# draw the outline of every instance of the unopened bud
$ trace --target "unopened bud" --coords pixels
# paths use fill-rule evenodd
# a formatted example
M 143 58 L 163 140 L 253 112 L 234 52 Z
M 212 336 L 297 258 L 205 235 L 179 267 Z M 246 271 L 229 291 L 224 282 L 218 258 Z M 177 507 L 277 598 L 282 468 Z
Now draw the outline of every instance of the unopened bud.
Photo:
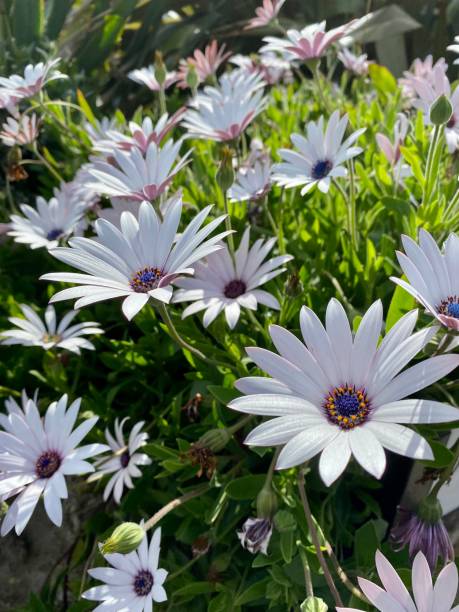
M 197 443 L 198 446 L 207 448 L 214 453 L 221 451 L 227 444 L 231 438 L 231 434 L 228 429 L 224 428 L 216 428 L 211 430 L 210 430 L 201 436 Z
M 232 150 L 228 147 L 224 147 L 222 151 L 222 156 L 216 175 L 216 179 L 219 186 L 224 193 L 233 185 L 234 180 L 235 176 L 233 168 L 233 154 Z
M 430 120 L 432 124 L 438 126 L 443 125 L 448 123 L 452 115 L 453 110 L 450 102 L 445 95 L 440 95 L 431 106 L 429 111 L 430 115 Z
M 111 536 L 102 544 L 101 549 L 102 554 L 107 554 L 116 553 L 127 554 L 137 549 L 145 536 L 145 531 L 139 524 L 131 522 L 125 522 L 115 528 Z
M 160 51 L 156 51 L 155 56 L 155 77 L 159 85 L 161 86 L 166 82 L 167 72 L 166 67 L 164 63 L 162 55 Z
M 189 88 L 194 92 L 198 86 L 199 84 L 199 78 L 195 67 L 193 63 L 188 63 L 188 68 L 186 76 L 186 82 Z
M 263 486 L 256 499 L 257 515 L 260 518 L 265 518 L 272 519 L 278 507 L 277 496 L 273 490 L 270 484 Z

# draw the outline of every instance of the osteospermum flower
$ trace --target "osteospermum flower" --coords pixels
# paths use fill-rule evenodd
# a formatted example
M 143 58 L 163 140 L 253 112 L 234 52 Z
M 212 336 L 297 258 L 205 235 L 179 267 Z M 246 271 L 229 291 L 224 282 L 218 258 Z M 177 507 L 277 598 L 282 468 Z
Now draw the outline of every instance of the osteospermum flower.
M 307 124 L 307 138 L 295 133 L 291 135 L 292 144 L 300 151 L 293 151 L 289 149 L 282 149 L 278 151 L 284 161 L 273 166 L 273 181 L 287 188 L 302 186 L 301 195 L 305 194 L 316 185 L 324 193 L 328 192 L 332 179 L 347 176 L 347 169 L 342 165 L 348 160 L 356 156 L 363 150 L 359 147 L 352 146 L 365 129 L 360 129 L 354 132 L 343 142 L 343 138 L 348 121 L 347 114 L 340 119 L 339 112 L 335 111 L 331 116 L 326 129 L 324 129 L 324 119 L 322 115 L 317 122 L 312 121 Z
M 224 214 L 201 228 L 212 207 L 206 207 L 195 217 L 178 237 L 176 235 L 180 220 L 182 208 L 181 196 L 177 196 L 169 205 L 162 221 L 158 217 L 152 205 L 146 201 L 140 205 L 138 220 L 131 212 L 124 212 L 121 216 L 121 229 L 103 219 L 98 219 L 95 223 L 97 239 L 75 238 L 69 241 L 70 248 L 59 248 L 52 250 L 52 254 L 58 259 L 84 272 L 80 274 L 66 272 L 45 274 L 42 279 L 64 282 L 77 283 L 77 287 L 62 290 L 53 296 L 51 301 L 78 298 L 75 304 L 77 308 L 99 301 L 120 297 L 125 298 L 122 306 L 123 312 L 128 319 L 134 317 L 151 297 L 167 304 L 171 299 L 173 290 L 171 285 L 180 275 L 193 273 L 193 265 L 200 259 L 221 248 L 217 243 L 229 232 L 225 232 L 206 239 L 224 218 Z
M 418 553 L 413 563 L 412 570 L 412 588 L 414 596 L 414 601 L 395 569 L 380 551 L 376 551 L 375 561 L 382 587 L 364 578 L 358 578 L 359 585 L 365 595 L 372 605 L 380 612 L 459 612 L 459 606 L 453 607 L 458 588 L 458 571 L 454 563 L 449 563 L 439 574 L 434 586 L 432 582 L 432 576 L 426 559 L 422 553 Z M 336 607 L 337 612 L 364 612 L 353 608 Z
M 81 349 L 94 350 L 94 345 L 83 336 L 104 333 L 97 322 L 84 322 L 70 326 L 78 312 L 74 310 L 67 313 L 58 324 L 54 307 L 49 305 L 45 311 L 44 322 L 40 318 L 30 306 L 23 304 L 19 306 L 25 318 L 11 317 L 7 319 L 18 328 L 0 332 L 1 344 L 8 345 L 39 346 L 46 350 L 57 348 L 68 350 L 79 355 Z
M 364 469 L 378 479 L 382 476 L 386 465 L 385 448 L 399 454 L 418 459 L 432 458 L 433 454 L 427 442 L 418 433 L 400 424 L 434 423 L 455 421 L 459 415 L 458 409 L 436 401 L 405 398 L 442 378 L 459 365 L 459 355 L 443 355 L 427 359 L 402 372 L 411 359 L 429 342 L 439 328 L 431 327 L 411 335 L 417 319 L 417 310 L 411 311 L 396 323 L 378 346 L 383 314 L 381 301 L 375 302 L 365 314 L 354 337 L 343 307 L 333 298 L 327 306 L 326 329 L 311 309 L 303 306 L 300 316 L 300 325 L 305 344 L 284 328 L 274 325 L 270 329 L 271 338 L 280 355 L 261 348 L 247 348 L 247 353 L 259 368 L 267 372 L 273 378 L 247 377 L 236 382 L 236 388 L 247 395 L 230 402 L 229 407 L 240 412 L 276 417 L 255 428 L 248 436 L 245 443 L 256 446 L 284 445 L 277 460 L 277 470 L 299 465 L 320 453 L 319 472 L 327 487 L 343 473 L 352 455 Z
M 95 119 L 92 123 L 88 121 L 84 124 L 85 131 L 91 142 L 94 147 L 101 141 L 105 140 L 107 137 L 107 133 L 118 130 L 121 126 L 116 117 L 103 117 L 101 120 Z
M 250 19 L 248 23 L 244 29 L 251 29 L 261 27 L 268 25 L 277 18 L 279 12 L 281 8 L 285 2 L 285 0 L 263 0 L 263 4 L 255 9 L 256 17 Z
M 0 77 L 0 88 L 17 100 L 30 97 L 41 91 L 48 82 L 58 79 L 66 78 L 68 77 L 54 68 L 60 62 L 60 58 L 56 59 L 45 63 L 41 62 L 35 65 L 28 64 L 24 71 L 24 76 L 17 75 L 13 75 L 9 77 Z
M 253 166 L 245 166 L 240 168 L 237 173 L 234 183 L 228 192 L 228 196 L 231 200 L 240 201 L 255 201 L 264 197 L 269 191 L 271 187 L 271 162 L 266 158 L 265 160 L 255 162 Z
M 190 68 L 194 69 L 198 80 L 198 84 L 204 82 L 211 76 L 215 75 L 222 64 L 230 57 L 231 53 L 225 51 L 226 45 L 224 44 L 219 48 L 216 40 L 214 40 L 205 47 L 204 52 L 198 49 L 194 51 L 192 56 L 185 59 L 180 60 L 178 74 L 178 86 L 185 89 L 189 86 L 187 82 L 187 76 Z
M 108 428 L 104 432 L 112 453 L 111 457 L 99 459 L 95 464 L 96 472 L 87 479 L 90 482 L 108 474 L 112 474 L 104 490 L 103 498 L 106 502 L 112 493 L 115 501 L 119 504 L 125 487 L 132 489 L 134 485 L 132 479 L 142 476 L 138 466 L 151 465 L 151 460 L 146 454 L 137 452 L 139 448 L 145 445 L 149 435 L 141 430 L 145 422 L 139 422 L 132 428 L 127 444 L 124 438 L 123 429 L 125 423 L 130 417 L 126 417 L 120 422 L 115 419 L 115 433 L 113 437 Z
M 128 77 L 133 81 L 146 86 L 151 90 L 157 92 L 161 90 L 164 91 L 179 80 L 179 75 L 174 71 L 166 73 L 166 77 L 164 83 L 160 86 L 155 75 L 155 67 L 151 64 L 150 66 L 134 70 L 128 73 Z
M 41 418 L 36 403 L 29 398 L 23 410 L 14 410 L 9 413 L 7 427 L 0 434 L 0 499 L 7 500 L 15 496 L 15 500 L 10 505 L 1 525 L 1 536 L 7 535 L 13 528 L 19 536 L 28 523 L 42 494 L 46 512 L 53 523 L 60 527 L 62 523 L 62 510 L 61 499 L 67 499 L 67 491 L 65 476 L 90 473 L 95 468 L 86 460 L 107 450 L 107 446 L 100 444 L 90 444 L 78 447 L 80 443 L 96 423 L 97 417 L 87 419 L 74 429 L 80 406 L 81 400 L 77 399 L 67 408 L 68 397 L 64 394 L 58 402 L 51 403 L 47 409 L 45 417 Z
M 459 238 L 455 233 L 450 234 L 445 243 L 442 253 L 432 236 L 426 230 L 420 229 L 419 234 L 419 245 L 410 237 L 402 235 L 402 243 L 406 253 L 397 251 L 397 259 L 409 282 L 391 276 L 391 280 L 399 285 L 415 297 L 417 301 L 423 305 L 427 311 L 445 326 L 451 329 L 459 331 L 459 280 L 455 274 L 457 258 L 459 257 Z
M 407 164 L 403 163 L 403 160 L 400 147 L 403 146 L 409 127 L 409 122 L 407 116 L 399 112 L 397 120 L 395 123 L 393 133 L 393 141 L 391 142 L 387 136 L 381 133 L 376 133 L 376 140 L 379 147 L 392 167 L 397 181 L 411 175 L 411 167 Z
M 15 242 L 29 245 L 33 249 L 45 247 L 49 249 L 56 247 L 60 241 L 81 230 L 84 224 L 84 218 L 86 207 L 84 202 L 76 202 L 72 199 L 58 193 L 58 197 L 54 197 L 47 201 L 39 195 L 36 199 L 36 209 L 27 204 L 21 204 L 20 208 L 23 216 L 15 214 L 11 215 L 10 230 L 7 235 L 14 237 Z
M 239 73 L 235 75 L 223 75 L 219 82 L 219 87 L 204 87 L 204 93 L 198 94 L 190 104 L 191 108 L 186 113 L 182 125 L 188 129 L 190 136 L 218 141 L 224 141 L 233 140 L 239 136 L 263 109 L 265 105 L 261 88 L 264 83 L 259 75 L 248 75 Z
M 234 255 L 234 261 L 226 246 L 220 251 L 208 257 L 206 261 L 196 264 L 194 277 L 181 279 L 176 284 L 181 288 L 175 295 L 174 302 L 193 301 L 184 311 L 183 318 L 204 310 L 203 324 L 206 328 L 223 310 L 229 327 L 233 329 L 239 320 L 241 308 L 256 310 L 259 303 L 278 310 L 280 307 L 277 299 L 269 293 L 258 288 L 286 270 L 281 266 L 293 258 L 289 255 L 283 255 L 264 261 L 276 242 L 275 237 L 265 241 L 259 239 L 249 249 L 250 230 L 246 228 L 239 246 Z
M 101 610 L 147 612 L 152 612 L 154 602 L 160 603 L 168 599 L 163 584 L 169 572 L 158 567 L 160 548 L 161 529 L 157 528 L 154 532 L 149 547 L 147 536 L 143 539 L 137 550 L 125 555 L 117 553 L 103 555 L 111 568 L 101 567 L 88 570 L 89 575 L 105 584 L 91 588 L 83 593 L 82 597 L 89 600 L 102 602 L 95 610 Z
M 347 70 L 353 73 L 358 76 L 367 76 L 369 70 L 369 66 L 372 62 L 368 60 L 367 54 L 357 55 L 353 53 L 348 49 L 344 47 L 338 54 L 339 59 Z
M 434 75 L 436 70 L 440 70 L 444 73 L 446 73 L 448 66 L 446 63 L 444 58 L 439 58 L 434 64 L 432 55 L 428 55 L 423 61 L 419 58 L 415 59 L 409 71 L 404 71 L 403 78 L 399 78 L 399 84 L 402 88 L 403 95 L 409 99 L 416 96 L 416 90 L 413 84 L 419 79 L 425 80 L 429 83 L 433 83 L 435 79 Z
M 4 145 L 11 147 L 17 145 L 24 145 L 33 143 L 36 139 L 38 135 L 38 126 L 37 117 L 34 113 L 30 115 L 23 115 L 17 119 L 9 116 L 6 121 L 1 127 L 0 134 L 0 138 Z
M 274 85 L 280 82 L 291 82 L 293 79 L 293 74 L 291 70 L 290 63 L 271 52 L 265 52 L 253 57 L 238 54 L 232 57 L 230 61 L 237 66 L 241 72 L 249 74 L 256 74 L 260 75 L 267 85 Z
M 112 155 L 116 163 L 115 165 L 107 161 L 95 159 L 88 171 L 96 179 L 88 183 L 89 187 L 105 195 L 128 198 L 139 201 L 156 199 L 165 191 L 175 176 L 185 165 L 190 154 L 191 150 L 174 165 L 180 149 L 183 139 L 176 142 L 169 140 L 160 148 L 154 141 L 148 145 L 145 155 L 136 147 L 128 151 L 113 150 Z

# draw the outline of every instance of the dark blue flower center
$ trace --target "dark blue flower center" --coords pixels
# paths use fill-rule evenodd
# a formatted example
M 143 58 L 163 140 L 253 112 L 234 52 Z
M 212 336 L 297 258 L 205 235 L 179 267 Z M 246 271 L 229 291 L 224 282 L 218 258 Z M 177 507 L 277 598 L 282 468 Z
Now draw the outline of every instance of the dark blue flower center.
M 63 233 L 63 230 L 61 229 L 56 228 L 51 230 L 50 230 L 47 235 L 47 240 L 51 240 L 49 241 L 55 240 L 60 237 Z
M 53 451 L 46 451 L 40 455 L 36 462 L 35 467 L 35 472 L 38 478 L 50 478 L 59 468 L 61 464 L 61 458 L 57 452 Z
M 356 388 L 353 386 L 347 384 L 334 388 L 327 396 L 324 403 L 324 407 L 329 421 L 337 425 L 343 429 L 351 429 L 365 422 L 371 409 L 370 404 L 365 391 L 363 388 Z
M 128 466 L 130 459 L 130 455 L 128 450 L 126 450 L 121 454 L 120 459 L 120 463 L 123 468 L 125 468 Z
M 459 318 L 459 303 L 455 302 L 448 304 L 447 308 L 447 312 L 449 316 L 451 316 L 455 318 Z
M 231 281 L 225 286 L 224 293 L 225 297 L 232 299 L 234 299 L 245 293 L 246 289 L 246 284 L 241 279 L 236 279 Z
M 158 284 L 163 275 L 163 273 L 160 269 L 151 267 L 145 267 L 134 274 L 130 282 L 131 288 L 136 292 L 141 293 L 145 293 L 158 287 Z
M 438 310 L 439 314 L 445 315 L 451 317 L 459 319 L 459 297 L 455 295 L 449 296 L 445 299 L 441 301 L 440 305 L 438 306 Z
M 314 179 L 319 180 L 327 176 L 331 170 L 333 166 L 332 162 L 328 160 L 319 160 L 313 165 L 311 174 Z
M 154 582 L 153 576 L 150 571 L 146 570 L 141 570 L 136 576 L 134 580 L 133 587 L 135 592 L 139 597 L 143 597 L 149 594 L 153 586 Z

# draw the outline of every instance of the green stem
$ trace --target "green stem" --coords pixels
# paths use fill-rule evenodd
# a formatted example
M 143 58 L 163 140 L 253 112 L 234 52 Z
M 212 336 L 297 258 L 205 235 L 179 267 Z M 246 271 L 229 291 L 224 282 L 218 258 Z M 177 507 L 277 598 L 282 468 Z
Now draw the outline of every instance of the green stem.
M 425 182 L 422 203 L 421 201 L 421 206 L 426 204 L 430 197 L 432 192 L 433 184 L 436 180 L 436 176 L 432 176 L 434 163 L 437 153 L 437 149 L 441 139 L 442 131 L 444 126 L 440 125 L 436 125 L 434 129 L 433 136 L 431 141 L 429 147 L 426 165 Z
M 350 178 L 349 193 L 349 202 L 351 225 L 350 229 L 351 231 L 351 238 L 355 249 L 357 252 L 359 239 L 357 227 L 357 213 L 356 208 L 355 185 L 355 181 L 354 166 L 352 160 L 349 160 L 348 165 Z
M 453 459 L 447 468 L 445 469 L 440 477 L 433 487 L 428 496 L 437 497 L 439 491 L 444 484 L 450 479 L 454 472 L 458 464 L 459 460 L 459 439 L 455 446 Z
M 269 343 L 271 342 L 270 337 L 266 330 L 265 329 L 257 319 L 252 310 L 251 310 L 247 308 L 246 311 L 247 315 L 251 322 L 258 330 L 263 336 L 265 340 Z
M 323 86 L 323 79 L 322 74 L 319 68 L 320 61 L 319 63 L 318 59 L 313 69 L 313 73 L 316 78 L 314 80 L 317 86 L 317 91 L 319 96 L 319 100 L 327 113 L 331 114 L 332 111 L 330 107 L 326 98 Z
M 228 200 L 226 191 L 221 190 L 223 196 L 225 213 L 226 213 L 225 221 L 226 231 L 231 232 L 227 237 L 230 253 L 232 258 L 234 258 L 234 241 L 231 221 L 231 217 L 229 211 Z
M 307 597 L 314 597 L 314 593 L 312 581 L 310 568 L 306 552 L 303 550 L 301 541 L 298 541 L 297 544 L 303 567 L 306 593 Z
M 228 430 L 231 434 L 232 435 L 242 428 L 254 418 L 253 414 L 240 419 L 239 421 L 232 426 L 228 428 Z
M 55 170 L 52 166 L 46 159 L 39 151 L 35 143 L 35 145 L 33 148 L 35 154 L 41 162 L 50 172 L 59 182 L 64 182 L 64 180 L 57 170 Z
M 163 115 L 167 113 L 166 99 L 164 89 L 161 87 L 158 92 L 159 98 L 160 113 Z

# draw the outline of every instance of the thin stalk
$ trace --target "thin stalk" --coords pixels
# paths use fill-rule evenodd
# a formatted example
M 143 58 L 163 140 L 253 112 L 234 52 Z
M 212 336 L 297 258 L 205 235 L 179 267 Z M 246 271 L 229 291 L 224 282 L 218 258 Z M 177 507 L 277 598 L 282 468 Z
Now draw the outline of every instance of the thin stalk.
M 325 577 L 329 589 L 333 597 L 336 606 L 342 607 L 343 605 L 340 595 L 336 587 L 321 548 L 317 530 L 314 523 L 306 493 L 304 473 L 304 468 L 300 468 L 298 474 L 298 488 L 311 538 L 316 551 L 317 556 Z
M 277 235 L 278 227 L 277 227 L 274 219 L 269 209 L 268 202 L 268 196 L 263 197 L 263 206 L 265 210 L 267 217 L 273 231 L 274 235 Z
M 350 178 L 349 191 L 349 206 L 350 210 L 351 230 L 351 238 L 355 249 L 357 252 L 358 244 L 357 217 L 356 207 L 355 186 L 355 181 L 354 166 L 352 160 L 349 160 L 348 165 Z
M 356 202 L 352 203 L 351 198 L 344 190 L 337 179 L 334 183 L 343 198 L 347 208 L 347 230 L 353 246 L 356 251 L 356 247 L 354 239 L 354 221 L 355 211 L 352 209 L 355 209 L 355 203 Z
M 454 195 L 451 201 L 447 206 L 444 212 L 443 216 L 444 220 L 447 220 L 450 214 L 454 209 L 458 203 L 459 201 L 459 188 Z
M 39 152 L 38 148 L 35 143 L 35 146 L 33 147 L 33 151 L 40 161 L 59 182 L 63 182 L 63 178 L 59 173 L 57 170 L 55 170 L 42 154 Z
M 234 257 L 234 241 L 232 229 L 231 218 L 229 211 L 227 192 L 222 190 L 222 194 L 223 196 L 225 213 L 226 213 L 225 221 L 226 231 L 231 232 L 227 237 L 228 243 L 231 256 Z
M 255 417 L 253 415 L 249 415 L 240 419 L 239 421 L 232 426 L 227 428 L 229 429 L 228 430 L 231 434 L 232 435 L 242 428 Z
M 161 87 L 158 92 L 159 98 L 160 113 L 163 115 L 167 113 L 166 99 L 164 89 Z
M 436 156 L 436 150 L 439 144 L 441 138 L 443 126 L 441 125 L 436 125 L 434 129 L 433 136 L 431 141 L 429 147 L 426 165 L 425 182 L 422 201 L 421 206 L 427 203 L 427 201 L 430 197 L 432 190 L 432 183 L 437 177 L 432 177 L 433 165 L 434 160 Z
M 302 562 L 304 572 L 304 576 L 306 593 L 307 597 L 314 597 L 314 593 L 311 574 L 310 568 L 306 553 L 303 549 L 301 545 L 301 541 L 297 541 L 297 545 Z
M 147 531 L 153 527 L 170 512 L 181 506 L 196 497 L 198 497 L 207 491 L 210 487 L 209 483 L 206 483 L 171 501 L 154 514 L 143 526 L 145 531 Z
M 326 551 L 331 561 L 334 570 L 338 576 L 345 587 L 356 597 L 367 604 L 368 602 L 364 595 L 358 587 L 354 585 L 341 566 L 334 552 L 332 547 L 328 541 L 324 537 Z
M 319 68 L 319 61 L 317 61 L 313 69 L 313 73 L 315 78 L 314 80 L 317 86 L 317 91 L 319 96 L 319 100 L 326 111 L 330 114 L 332 111 L 330 107 L 326 98 L 323 86 L 323 78 Z
M 265 340 L 269 343 L 270 343 L 270 339 L 269 335 L 265 329 L 257 319 L 252 310 L 248 309 L 246 309 L 246 311 L 247 315 L 251 322 L 258 330 L 263 336 Z

